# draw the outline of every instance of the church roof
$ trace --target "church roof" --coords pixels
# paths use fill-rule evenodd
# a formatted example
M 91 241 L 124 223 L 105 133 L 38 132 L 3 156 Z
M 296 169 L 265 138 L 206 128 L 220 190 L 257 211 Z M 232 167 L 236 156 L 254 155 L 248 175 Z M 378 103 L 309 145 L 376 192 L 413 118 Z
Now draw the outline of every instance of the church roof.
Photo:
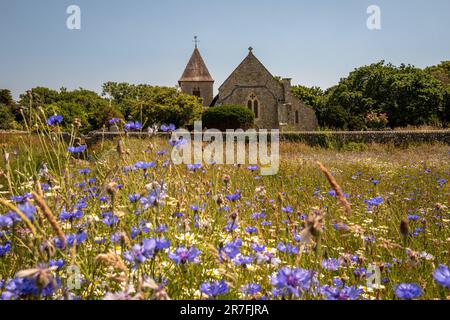
M 212 82 L 214 81 L 209 72 L 203 59 L 202 58 L 200 53 L 197 47 L 196 47 L 179 81 L 180 82 L 192 81 L 205 82 Z
M 220 91 L 223 86 L 225 86 L 227 82 L 231 81 L 231 80 L 235 74 L 241 72 L 242 69 L 243 71 L 242 72 L 248 72 L 248 70 L 253 70 L 255 65 L 258 68 L 264 70 L 269 76 L 273 78 L 273 76 L 271 73 L 264 65 L 253 53 L 253 48 L 251 47 L 250 46 L 248 54 L 244 59 L 234 70 L 223 83 L 220 87 L 219 89 Z M 253 67 L 247 67 L 250 66 L 253 65 Z

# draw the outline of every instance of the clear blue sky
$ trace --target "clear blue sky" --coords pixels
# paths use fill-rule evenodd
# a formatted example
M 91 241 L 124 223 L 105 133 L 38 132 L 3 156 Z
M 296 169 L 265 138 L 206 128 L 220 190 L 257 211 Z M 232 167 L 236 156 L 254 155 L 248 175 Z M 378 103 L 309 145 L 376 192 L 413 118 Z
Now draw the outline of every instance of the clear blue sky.
M 0 0 L 0 88 L 10 88 L 15 96 L 34 86 L 44 86 L 58 89 L 62 86 L 72 89 L 82 87 L 100 92 L 102 83 L 109 81 L 121 81 L 172 86 L 176 84 L 193 50 L 192 36 L 198 35 L 200 40 L 199 48 L 218 87 L 247 54 L 247 47 L 253 46 L 255 54 L 274 75 L 293 78 L 293 83 L 326 88 L 334 84 L 356 67 L 384 59 L 395 64 L 408 63 L 421 67 L 435 64 L 450 59 L 450 1 L 446 0 L 254 0 L 12 0 Z M 381 8 L 382 30 L 372 32 L 366 28 L 367 6 L 377 4 Z M 81 30 L 67 30 L 66 25 L 66 9 L 71 3 L 81 7 Z

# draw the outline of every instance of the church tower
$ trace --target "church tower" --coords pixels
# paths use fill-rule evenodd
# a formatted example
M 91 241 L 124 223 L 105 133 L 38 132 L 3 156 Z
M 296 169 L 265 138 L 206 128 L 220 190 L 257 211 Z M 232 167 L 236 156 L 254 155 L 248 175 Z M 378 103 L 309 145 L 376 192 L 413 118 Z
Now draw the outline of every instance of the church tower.
M 213 99 L 213 87 L 214 81 L 209 72 L 197 46 L 198 41 L 196 36 L 194 39 L 195 44 L 195 48 L 193 53 L 181 77 L 178 82 L 182 92 L 199 97 L 203 98 L 203 105 L 206 107 L 210 106 Z

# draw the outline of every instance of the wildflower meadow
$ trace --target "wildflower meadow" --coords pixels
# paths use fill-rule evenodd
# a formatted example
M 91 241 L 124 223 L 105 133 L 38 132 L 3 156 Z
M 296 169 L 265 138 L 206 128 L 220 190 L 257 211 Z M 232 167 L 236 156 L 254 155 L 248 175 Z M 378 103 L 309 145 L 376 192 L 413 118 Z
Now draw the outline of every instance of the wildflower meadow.
M 189 165 L 175 165 L 170 157 L 174 145 L 167 135 L 152 134 L 142 139 L 130 137 L 127 132 L 143 128 L 139 122 L 130 122 L 116 139 L 99 141 L 93 145 L 85 145 L 74 126 L 69 142 L 60 133 L 60 125 L 64 120 L 61 116 L 42 117 L 40 128 L 34 135 L 2 137 L 0 216 L 0 297 L 5 300 L 30 299 L 158 299 L 231 299 L 373 300 L 378 299 L 450 299 L 450 217 L 449 204 L 450 148 L 444 144 L 425 144 L 402 147 L 374 144 L 363 150 L 334 150 L 285 141 L 280 142 L 280 168 L 276 175 L 262 176 L 257 165 L 239 165 L 196 163 Z M 176 128 L 167 124 L 157 129 L 170 132 Z

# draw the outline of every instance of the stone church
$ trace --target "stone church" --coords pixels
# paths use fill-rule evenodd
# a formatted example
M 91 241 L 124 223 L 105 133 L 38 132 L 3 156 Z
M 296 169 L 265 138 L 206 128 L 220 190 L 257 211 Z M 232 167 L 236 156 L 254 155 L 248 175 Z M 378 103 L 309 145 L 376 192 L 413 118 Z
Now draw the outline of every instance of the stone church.
M 182 92 L 203 98 L 204 107 L 236 104 L 246 106 L 255 113 L 255 127 L 263 129 L 275 129 L 299 131 L 311 131 L 317 129 L 318 123 L 314 110 L 295 97 L 291 93 L 291 79 L 285 78 L 279 80 L 272 75 L 253 53 L 253 49 L 251 47 L 246 57 L 218 89 L 218 95 L 213 98 L 213 86 L 214 82 L 196 45 L 193 53 L 179 82 L 180 87 Z

